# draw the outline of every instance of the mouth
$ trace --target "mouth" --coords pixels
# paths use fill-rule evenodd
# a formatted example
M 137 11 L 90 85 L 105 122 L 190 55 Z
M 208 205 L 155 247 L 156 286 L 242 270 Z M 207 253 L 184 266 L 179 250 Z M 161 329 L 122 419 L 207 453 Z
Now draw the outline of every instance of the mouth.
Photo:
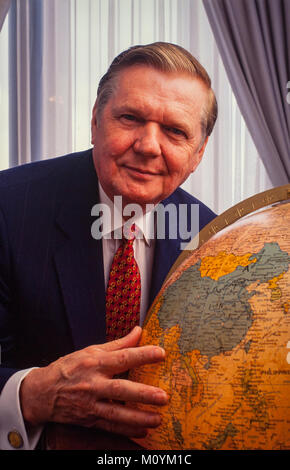
M 139 168 L 127 165 L 125 165 L 123 166 L 133 174 L 143 176 L 143 177 L 150 176 L 148 177 L 156 176 L 160 175 L 160 172 L 155 172 L 151 170 L 147 169 Z

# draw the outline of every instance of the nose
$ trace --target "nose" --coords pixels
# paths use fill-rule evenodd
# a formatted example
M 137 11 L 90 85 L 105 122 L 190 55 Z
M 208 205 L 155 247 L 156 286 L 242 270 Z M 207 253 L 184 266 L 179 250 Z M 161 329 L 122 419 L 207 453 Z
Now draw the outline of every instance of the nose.
M 157 156 L 161 154 L 160 137 L 160 131 L 157 123 L 147 122 L 141 127 L 137 131 L 136 138 L 133 147 L 135 152 L 147 156 Z

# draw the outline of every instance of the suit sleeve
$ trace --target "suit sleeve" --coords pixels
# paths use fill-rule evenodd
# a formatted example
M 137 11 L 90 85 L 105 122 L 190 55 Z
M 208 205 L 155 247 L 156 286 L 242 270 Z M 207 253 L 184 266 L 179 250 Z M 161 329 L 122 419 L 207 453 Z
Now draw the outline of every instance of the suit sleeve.
M 14 342 L 13 324 L 15 324 L 15 320 L 12 313 L 12 307 L 11 276 L 12 278 L 9 249 L 9 244 L 5 219 L 0 207 L 0 392 L 9 378 L 18 370 L 12 367 L 13 360 Z

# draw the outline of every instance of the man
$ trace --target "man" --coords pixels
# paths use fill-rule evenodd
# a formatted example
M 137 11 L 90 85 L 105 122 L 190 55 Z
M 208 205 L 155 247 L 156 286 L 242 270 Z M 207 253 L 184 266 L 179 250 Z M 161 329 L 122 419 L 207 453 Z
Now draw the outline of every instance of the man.
M 199 204 L 199 230 L 214 218 L 213 212 L 194 198 L 178 188 L 200 162 L 217 116 L 217 106 L 208 75 L 199 63 L 181 47 L 164 43 L 133 47 L 118 56 L 100 82 L 91 124 L 93 150 L 28 165 L 3 172 L 0 181 L 0 332 L 2 355 L 0 407 L 5 425 L 1 424 L 0 448 L 33 448 L 37 443 L 42 427 L 49 422 L 68 423 L 101 429 L 128 436 L 144 436 L 147 428 L 161 424 L 157 408 L 167 403 L 168 397 L 162 390 L 115 377 L 131 368 L 163 360 L 166 352 L 154 346 L 138 347 L 141 331 L 138 326 L 123 338 L 106 342 L 106 313 L 105 293 L 114 252 L 122 242 L 116 238 L 96 240 L 92 237 L 92 208 L 99 202 L 113 206 L 115 196 L 122 196 L 122 214 L 132 202 L 142 207 L 143 217 L 135 222 L 144 237 L 134 240 L 134 251 L 141 276 L 140 326 L 151 303 L 158 292 L 170 268 L 180 253 L 180 239 L 150 240 L 144 221 L 149 219 L 154 225 L 153 211 L 147 211 L 147 205 L 172 204 L 178 209 L 180 204 Z M 141 402 L 157 405 L 156 413 L 140 411 L 124 405 L 124 402 Z

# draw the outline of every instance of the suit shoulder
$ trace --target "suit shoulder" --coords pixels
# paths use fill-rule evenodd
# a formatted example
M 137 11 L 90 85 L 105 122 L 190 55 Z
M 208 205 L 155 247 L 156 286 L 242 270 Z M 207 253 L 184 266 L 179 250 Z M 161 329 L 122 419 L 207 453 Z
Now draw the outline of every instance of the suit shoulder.
M 199 230 L 200 230 L 214 219 L 216 215 L 213 211 L 202 202 L 181 188 L 177 188 L 176 191 L 163 201 L 163 204 L 166 205 L 171 203 L 177 206 L 180 204 L 184 204 L 188 205 L 197 204 L 199 207 Z
M 177 188 L 175 192 L 162 202 L 165 206 L 166 205 L 170 203 L 179 204 L 197 204 L 200 206 L 200 210 L 208 215 L 209 218 L 213 218 L 217 216 L 216 215 L 211 209 L 198 199 L 186 191 L 179 187 L 180 188 Z
M 178 187 L 176 190 L 168 199 L 171 199 L 169 198 L 175 199 L 179 201 L 184 201 L 184 203 L 202 203 L 199 200 L 189 193 L 181 188 L 182 187 Z
M 69 154 L 35 162 L 28 163 L 4 170 L 0 172 L 0 189 L 11 188 L 32 183 L 51 176 L 60 175 L 69 171 L 73 171 L 80 162 L 81 158 L 89 157 L 91 154 L 91 150 L 82 152 Z

